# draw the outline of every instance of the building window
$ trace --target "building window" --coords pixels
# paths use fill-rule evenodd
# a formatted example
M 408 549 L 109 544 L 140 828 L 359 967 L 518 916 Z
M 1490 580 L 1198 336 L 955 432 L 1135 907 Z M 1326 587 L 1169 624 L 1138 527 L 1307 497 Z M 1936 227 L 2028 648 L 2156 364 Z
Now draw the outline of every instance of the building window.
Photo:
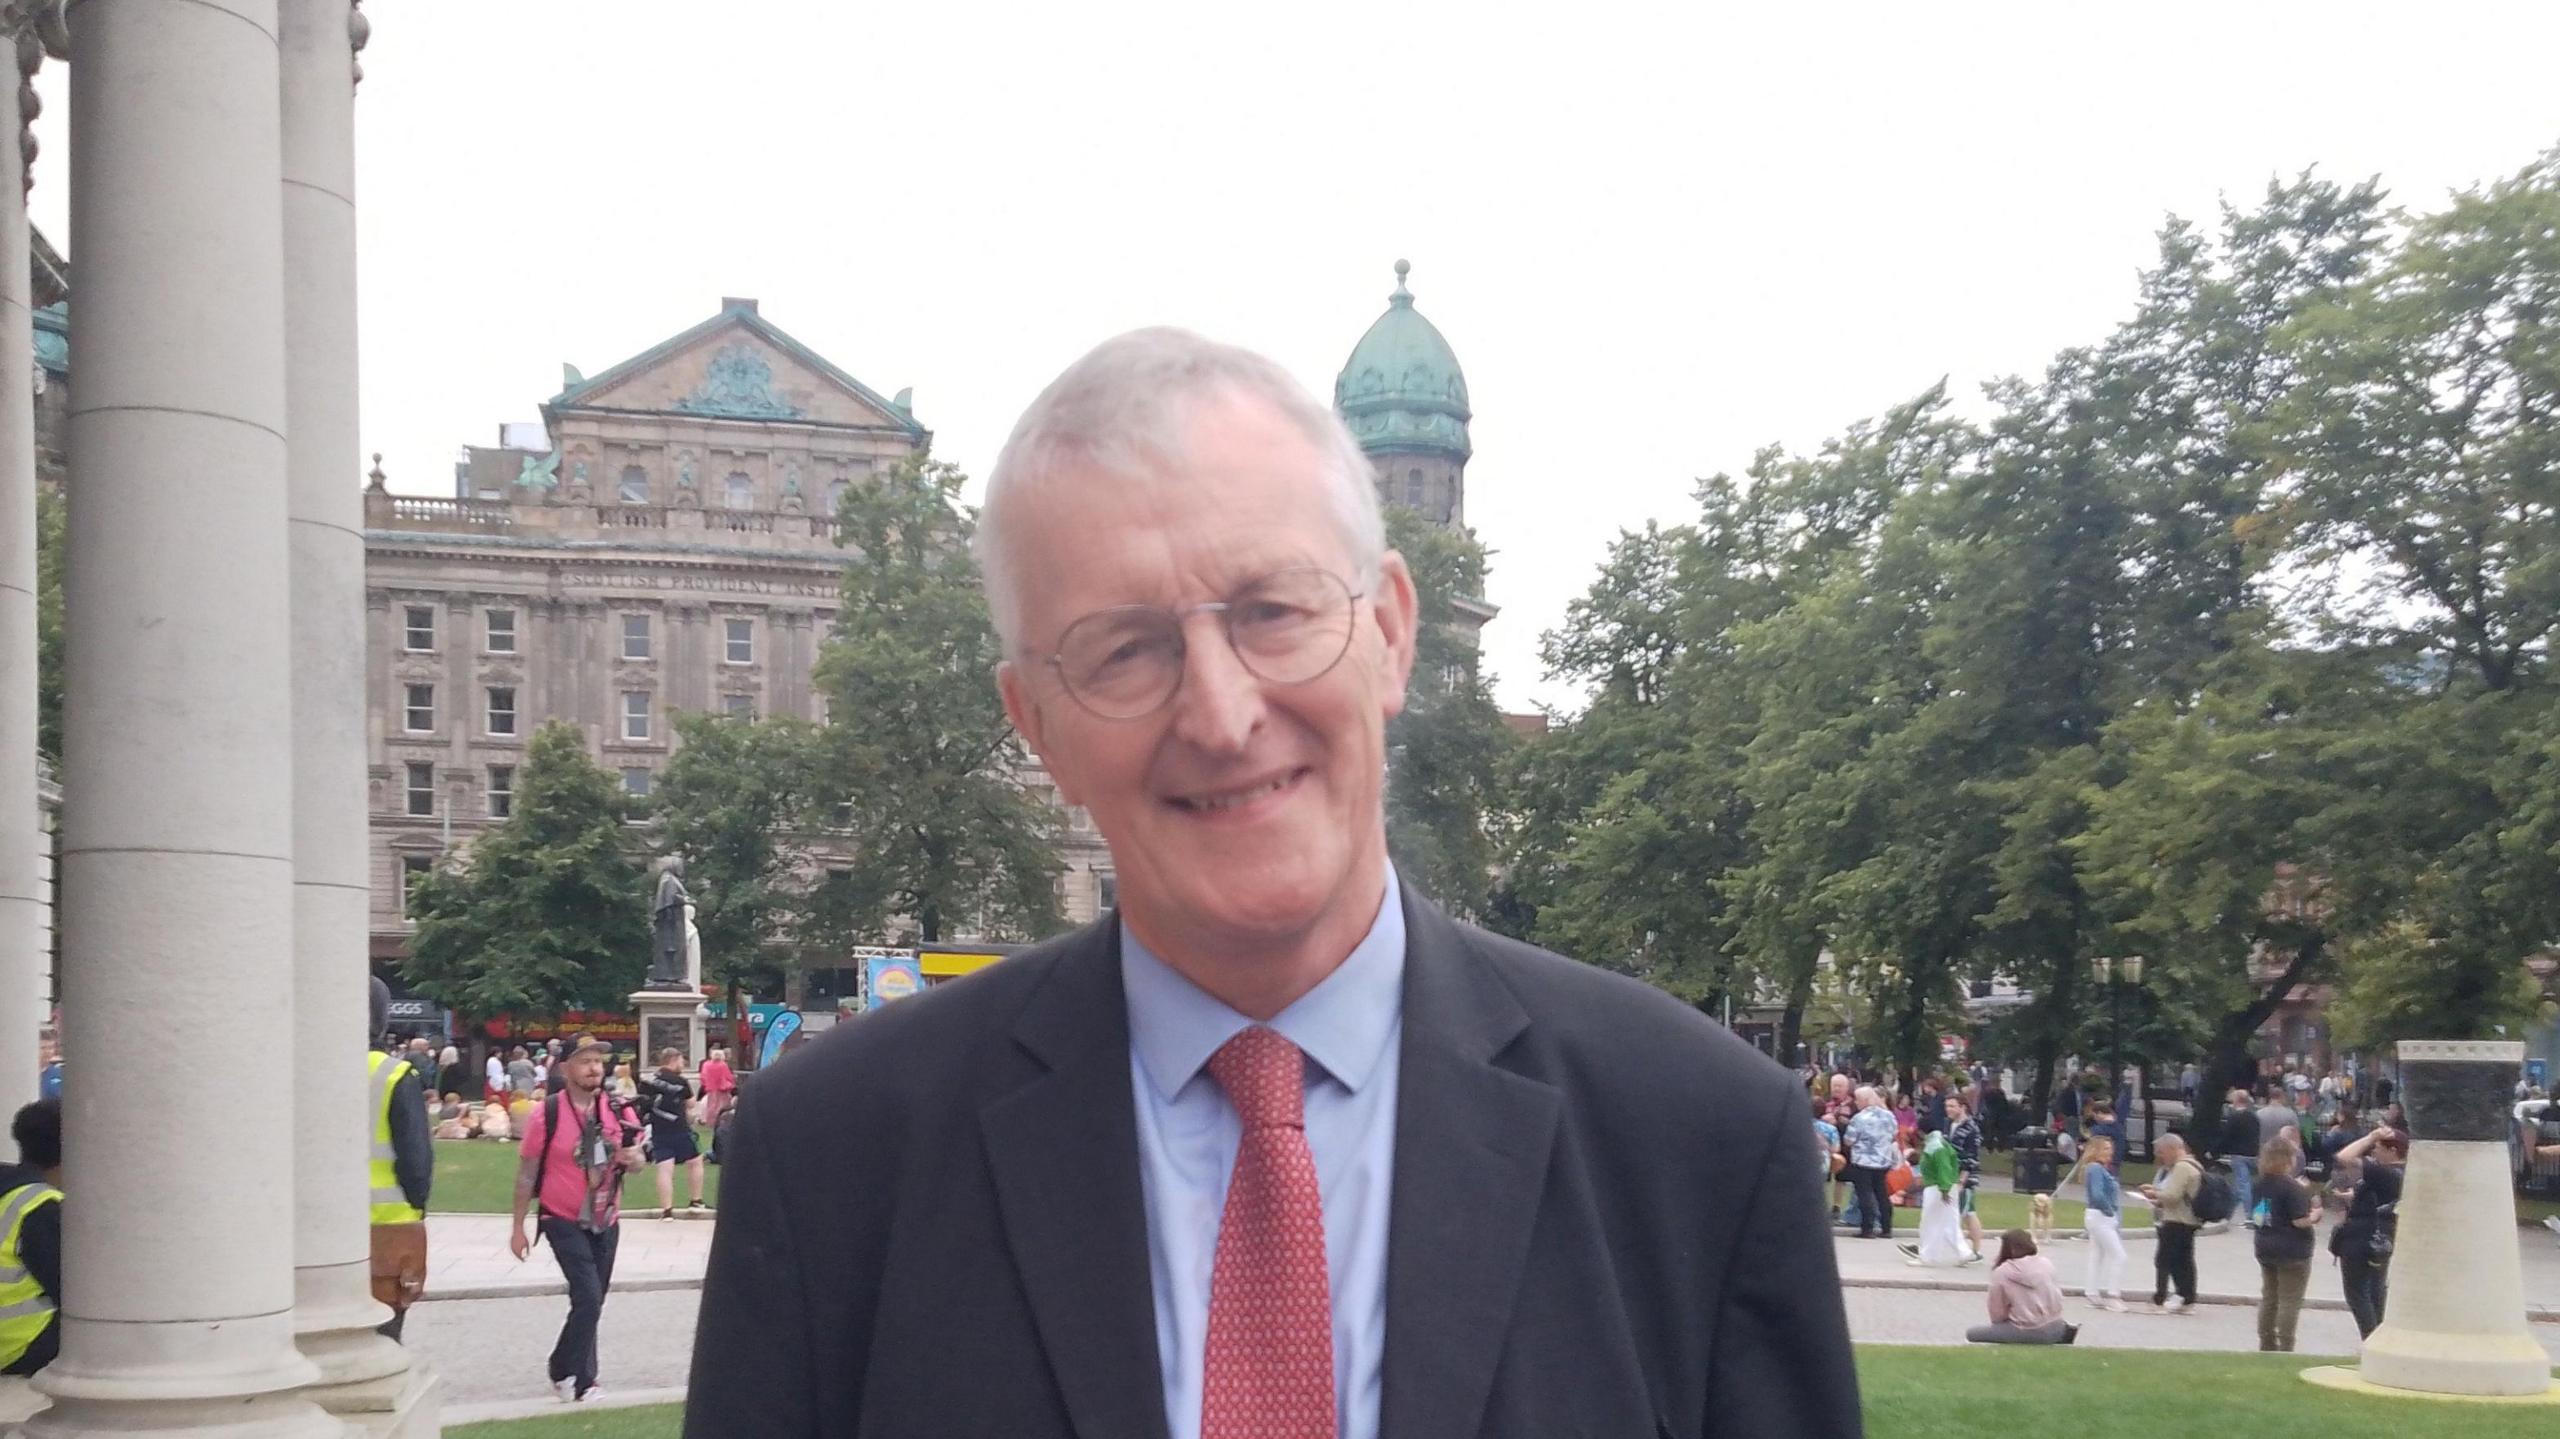
M 622 694 L 622 738 L 627 741 L 648 741 L 651 737 L 651 694 L 646 691 L 629 691 Z
M 729 618 L 724 621 L 725 647 L 725 662 L 735 665 L 753 664 L 754 660 L 754 629 L 752 620 L 745 618 Z
M 494 736 L 514 736 L 517 732 L 516 692 L 513 687 L 490 687 L 487 691 L 487 734 Z
M 489 653 L 512 654 L 517 652 L 517 612 L 513 609 L 491 609 L 485 612 L 485 647 Z
M 619 769 L 624 792 L 631 797 L 644 798 L 651 793 L 652 772 L 646 767 L 632 766 Z
M 850 480 L 839 476 L 831 481 L 827 490 L 827 513 L 832 517 L 840 512 L 843 500 L 850 487 Z
M 753 508 L 753 486 L 750 477 L 742 472 L 733 472 L 726 477 L 724 489 L 724 507 L 734 510 L 744 510 Z
M 622 615 L 622 657 L 626 660 L 648 660 L 653 656 L 651 617 L 645 613 Z
M 723 696 L 724 713 L 731 718 L 752 721 L 756 716 L 755 701 L 753 695 L 741 693 L 730 693 Z
M 435 613 L 432 606 L 404 606 L 405 649 L 410 652 L 432 652 L 435 647 Z
M 1424 472 L 1418 468 L 1408 470 L 1405 482 L 1405 504 L 1419 509 L 1424 504 Z
M 493 819 L 508 819 L 512 814 L 514 768 L 509 766 L 493 766 L 488 771 L 486 798 L 488 816 Z
M 647 504 L 650 499 L 649 477 L 645 469 L 637 464 L 625 467 L 620 475 L 617 488 L 617 500 L 623 504 Z
M 420 854 L 402 854 L 400 858 L 401 890 L 401 912 L 404 918 L 414 917 L 412 904 L 417 885 L 433 871 L 433 857 Z
M 435 729 L 434 686 L 430 684 L 406 684 L 404 727 L 409 733 L 429 733 Z
M 1095 871 L 1098 901 L 1101 908 L 1105 910 L 1116 908 L 1117 902 L 1116 876 L 1110 871 Z
M 434 767 L 431 763 L 411 762 L 406 764 L 406 813 L 420 818 L 435 814 Z

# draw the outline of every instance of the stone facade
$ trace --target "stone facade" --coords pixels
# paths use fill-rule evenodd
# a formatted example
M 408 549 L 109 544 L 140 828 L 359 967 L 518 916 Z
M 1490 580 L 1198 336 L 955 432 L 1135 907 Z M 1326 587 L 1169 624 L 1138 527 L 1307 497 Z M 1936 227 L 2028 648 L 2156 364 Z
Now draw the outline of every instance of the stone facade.
M 902 402 L 881 398 L 760 317 L 754 300 L 727 300 L 714 318 L 590 380 L 571 371 L 569 387 L 543 406 L 542 426 L 505 426 L 498 446 L 467 450 L 452 499 L 392 496 L 378 471 L 365 503 L 373 957 L 405 956 L 410 926 L 401 909 L 409 877 L 504 818 L 528 738 L 547 720 L 566 720 L 584 732 L 595 759 L 639 791 L 671 758 L 674 714 L 689 711 L 826 719 L 812 676 L 850 556 L 835 544 L 835 499 L 925 446 L 930 438 Z M 1109 861 L 1088 821 L 1067 817 L 1062 904 L 1071 920 L 1090 919 L 1108 892 Z

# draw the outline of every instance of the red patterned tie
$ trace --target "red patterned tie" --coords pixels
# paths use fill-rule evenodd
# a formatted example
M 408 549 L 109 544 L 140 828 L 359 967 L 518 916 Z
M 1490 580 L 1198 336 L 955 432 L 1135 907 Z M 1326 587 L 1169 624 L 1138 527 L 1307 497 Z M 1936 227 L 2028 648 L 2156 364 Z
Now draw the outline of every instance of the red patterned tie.
M 1334 1439 L 1337 1433 L 1331 1313 L 1319 1184 L 1303 1127 L 1303 1053 L 1272 1030 L 1256 1027 L 1239 1032 L 1210 1059 L 1208 1067 L 1242 1119 L 1242 1134 L 1222 1217 L 1213 1269 L 1205 1357 L 1202 1439 Z

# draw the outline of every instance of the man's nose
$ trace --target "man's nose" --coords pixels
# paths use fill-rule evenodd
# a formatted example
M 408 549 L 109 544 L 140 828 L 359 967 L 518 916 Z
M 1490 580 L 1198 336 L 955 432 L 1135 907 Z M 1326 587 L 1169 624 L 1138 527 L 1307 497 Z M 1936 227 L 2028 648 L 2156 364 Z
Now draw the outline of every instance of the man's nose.
M 1262 682 L 1245 667 L 1228 639 L 1224 625 L 1216 614 L 1195 614 L 1186 619 L 1185 668 L 1173 701 L 1173 732 L 1185 742 L 1207 753 L 1232 754 L 1242 752 L 1263 714 Z

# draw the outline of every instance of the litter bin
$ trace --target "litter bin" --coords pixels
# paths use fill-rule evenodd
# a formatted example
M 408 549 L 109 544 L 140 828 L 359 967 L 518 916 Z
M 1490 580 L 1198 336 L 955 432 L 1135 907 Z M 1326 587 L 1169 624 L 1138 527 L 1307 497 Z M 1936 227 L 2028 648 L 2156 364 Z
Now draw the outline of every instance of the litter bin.
M 2052 1147 L 2052 1131 L 2039 1127 L 2030 1127 L 2019 1132 L 2013 1154 L 2013 1191 L 2026 1194 L 2051 1193 L 2057 1188 L 2060 1169 L 2058 1152 Z

